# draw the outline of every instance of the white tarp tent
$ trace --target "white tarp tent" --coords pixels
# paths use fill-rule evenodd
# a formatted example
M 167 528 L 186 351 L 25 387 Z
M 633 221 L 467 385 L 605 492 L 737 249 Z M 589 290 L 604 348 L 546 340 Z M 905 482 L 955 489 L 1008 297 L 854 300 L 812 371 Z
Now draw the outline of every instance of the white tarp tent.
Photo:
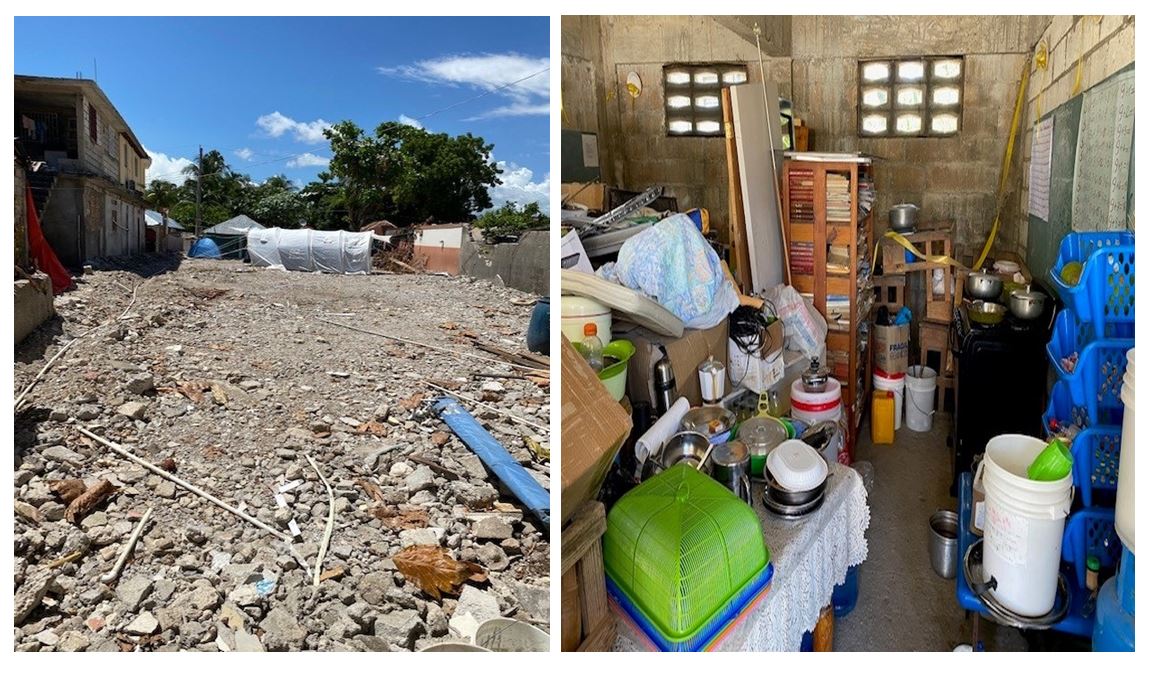
M 248 231 L 248 251 L 251 262 L 255 265 L 287 270 L 344 274 L 369 274 L 371 266 L 371 232 L 324 231 L 308 229 L 292 229 L 268 228 Z

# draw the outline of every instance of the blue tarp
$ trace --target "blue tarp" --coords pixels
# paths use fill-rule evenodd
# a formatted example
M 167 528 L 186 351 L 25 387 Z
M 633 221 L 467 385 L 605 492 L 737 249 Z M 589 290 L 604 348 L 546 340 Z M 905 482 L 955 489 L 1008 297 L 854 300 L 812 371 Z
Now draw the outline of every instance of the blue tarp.
M 196 241 L 190 248 L 188 253 L 189 257 L 219 259 L 222 257 L 221 252 L 216 242 L 209 238 L 205 237 Z

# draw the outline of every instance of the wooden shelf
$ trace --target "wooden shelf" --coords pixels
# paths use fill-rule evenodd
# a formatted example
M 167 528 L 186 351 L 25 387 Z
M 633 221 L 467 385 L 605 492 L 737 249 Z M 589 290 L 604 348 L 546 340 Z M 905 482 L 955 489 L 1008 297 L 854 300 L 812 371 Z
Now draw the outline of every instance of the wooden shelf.
M 848 162 L 808 162 L 785 159 L 781 179 L 784 224 L 791 261 L 791 284 L 801 293 L 811 294 L 815 308 L 826 317 L 828 295 L 845 296 L 851 300 L 848 329 L 829 326 L 826 342 L 829 365 L 837 378 L 843 381 L 843 401 L 850 423 L 848 454 L 852 455 L 864 406 L 856 401 L 865 401 L 870 382 L 871 341 L 867 339 L 866 348 L 861 354 L 860 345 L 864 338 L 862 325 L 870 319 L 863 311 L 871 295 L 871 271 L 861 275 L 859 267 L 861 259 L 870 265 L 873 246 L 871 221 L 873 212 L 859 216 L 859 186 L 861 177 L 874 181 L 871 165 Z M 837 175 L 846 179 L 847 198 L 845 210 L 851 214 L 850 221 L 828 221 L 828 175 Z M 846 272 L 828 272 L 828 246 L 846 246 L 852 270 Z M 840 199 L 836 208 L 845 209 L 844 202 Z

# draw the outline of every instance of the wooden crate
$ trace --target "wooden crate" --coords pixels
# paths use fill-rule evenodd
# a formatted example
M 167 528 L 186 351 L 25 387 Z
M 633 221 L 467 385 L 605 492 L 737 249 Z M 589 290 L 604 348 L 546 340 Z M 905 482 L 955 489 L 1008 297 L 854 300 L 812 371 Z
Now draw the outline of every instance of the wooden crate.
M 887 237 L 881 237 L 881 244 L 883 271 L 885 275 L 899 274 L 936 268 L 938 264 L 915 258 L 915 262 L 907 263 L 905 257 L 906 250 L 896 241 Z M 924 254 L 930 256 L 937 255 L 952 256 L 952 226 L 940 224 L 933 229 L 920 231 L 904 237 Z
M 937 378 L 935 410 L 944 410 L 948 391 L 954 392 L 955 382 L 954 357 L 949 343 L 951 332 L 950 324 L 943 324 L 930 321 L 921 321 L 919 325 L 919 343 L 920 347 L 919 364 L 936 368 L 938 374 Z M 937 366 L 932 363 L 930 357 L 933 353 L 938 355 L 939 362 Z
M 562 532 L 561 547 L 561 620 L 562 650 L 567 651 L 611 651 L 616 637 L 616 626 L 607 598 L 601 539 L 606 529 L 606 515 L 603 503 L 593 501 L 582 506 Z
M 873 277 L 873 284 L 875 295 L 875 303 L 873 307 L 877 308 L 882 305 L 887 307 L 890 312 L 896 312 L 905 305 L 905 298 L 906 276 L 902 274 L 887 274 Z
M 929 321 L 946 324 L 951 322 L 954 315 L 956 292 L 961 298 L 962 294 L 954 267 L 935 268 L 942 269 L 943 275 L 943 293 L 936 293 L 934 289 L 934 280 L 935 269 L 924 270 L 920 272 L 924 277 L 925 303 L 925 319 Z

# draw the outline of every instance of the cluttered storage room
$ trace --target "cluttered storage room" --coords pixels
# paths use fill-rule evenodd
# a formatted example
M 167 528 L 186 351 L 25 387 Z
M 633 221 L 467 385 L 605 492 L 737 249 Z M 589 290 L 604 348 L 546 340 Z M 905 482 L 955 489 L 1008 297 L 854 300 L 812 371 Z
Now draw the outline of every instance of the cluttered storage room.
M 1134 99 L 1135 16 L 564 16 L 562 20 L 562 647 L 587 651 L 1116 651 L 1134 650 Z

